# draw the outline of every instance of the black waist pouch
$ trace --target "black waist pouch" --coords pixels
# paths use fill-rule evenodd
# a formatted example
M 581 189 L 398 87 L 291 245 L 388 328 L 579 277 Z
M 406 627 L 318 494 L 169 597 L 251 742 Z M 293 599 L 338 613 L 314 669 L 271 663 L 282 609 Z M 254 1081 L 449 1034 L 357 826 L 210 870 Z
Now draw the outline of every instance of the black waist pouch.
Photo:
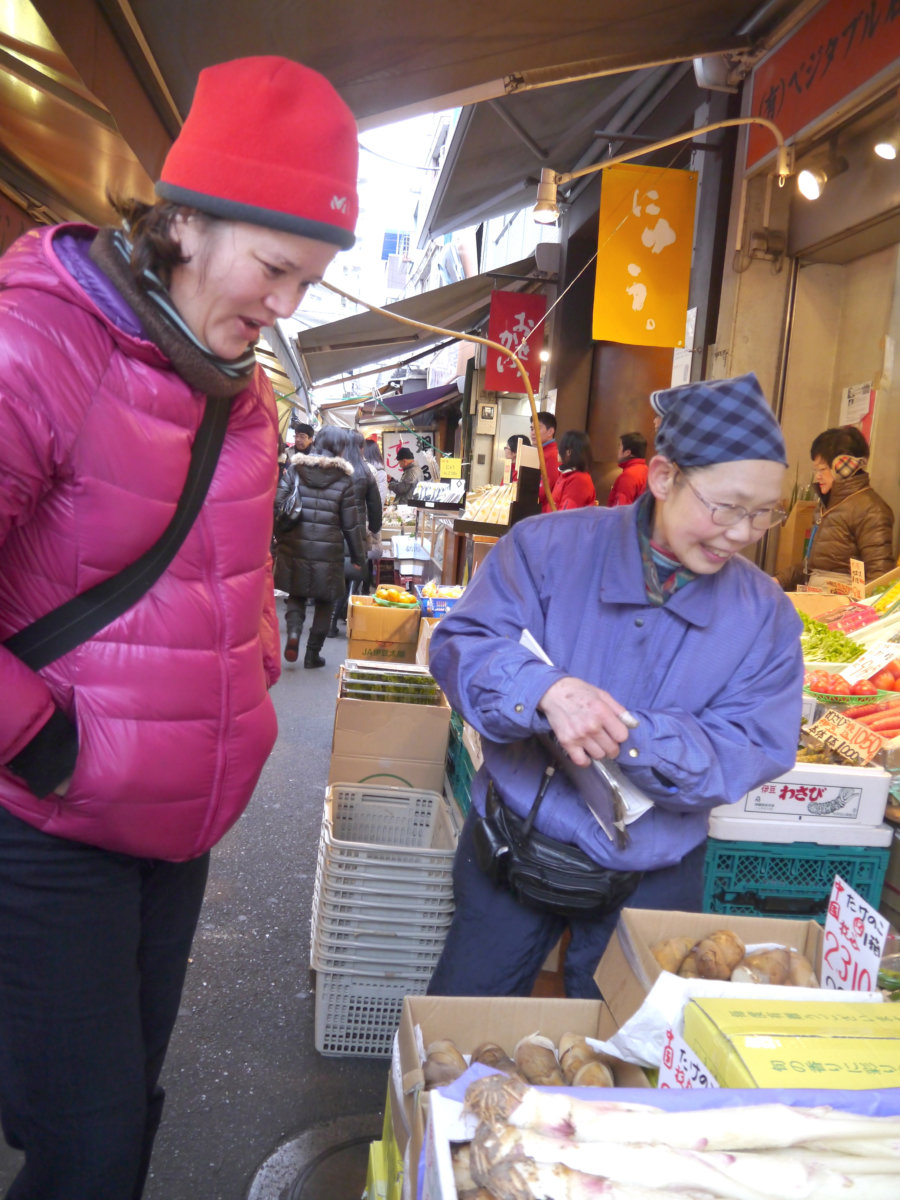
M 580 914 L 600 917 L 620 907 L 636 889 L 643 875 L 641 871 L 619 871 L 602 867 L 575 846 L 558 841 L 532 829 L 532 822 L 543 795 L 543 788 L 526 820 L 519 818 L 504 805 L 491 781 L 488 787 L 485 816 L 477 818 L 473 830 L 473 839 L 478 866 L 493 882 L 507 887 L 517 901 L 560 915 Z

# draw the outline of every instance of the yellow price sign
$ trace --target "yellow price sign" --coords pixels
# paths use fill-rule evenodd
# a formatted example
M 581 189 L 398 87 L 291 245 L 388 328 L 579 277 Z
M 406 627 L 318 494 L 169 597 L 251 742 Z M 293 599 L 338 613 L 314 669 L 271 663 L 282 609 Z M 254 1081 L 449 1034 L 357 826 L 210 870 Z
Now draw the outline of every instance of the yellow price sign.
M 440 458 L 440 473 L 441 479 L 461 478 L 461 472 L 462 460 L 459 458 Z

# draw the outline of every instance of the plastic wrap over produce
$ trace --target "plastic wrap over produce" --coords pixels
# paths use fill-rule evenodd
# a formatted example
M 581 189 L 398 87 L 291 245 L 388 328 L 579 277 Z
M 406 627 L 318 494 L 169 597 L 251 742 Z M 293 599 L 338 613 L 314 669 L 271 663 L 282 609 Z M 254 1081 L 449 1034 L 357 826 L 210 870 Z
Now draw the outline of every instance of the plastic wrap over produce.
M 838 1200 L 894 1200 L 900 1175 L 900 1089 L 862 1091 L 734 1089 L 693 1090 L 603 1089 L 524 1088 L 508 1080 L 493 1087 L 490 1068 L 476 1063 L 452 1084 L 433 1093 L 428 1128 L 418 1173 L 418 1196 L 424 1200 L 445 1200 L 466 1195 L 467 1176 L 493 1196 L 576 1198 L 598 1195 L 640 1197 L 683 1195 L 750 1200 L 771 1196 L 783 1200 Z M 745 1110 L 731 1118 L 727 1110 Z M 500 1186 L 491 1187 L 495 1171 Z

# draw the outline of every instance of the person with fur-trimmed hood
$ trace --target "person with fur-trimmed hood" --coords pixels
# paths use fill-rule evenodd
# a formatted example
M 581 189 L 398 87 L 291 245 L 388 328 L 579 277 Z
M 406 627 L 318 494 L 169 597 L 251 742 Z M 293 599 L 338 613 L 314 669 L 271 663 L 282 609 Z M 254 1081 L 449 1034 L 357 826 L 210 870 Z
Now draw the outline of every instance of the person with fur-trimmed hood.
M 285 602 L 287 637 L 283 656 L 289 663 L 297 660 L 307 601 L 314 600 L 314 613 L 305 651 L 304 668 L 316 668 L 326 665 L 321 654 L 334 603 L 344 593 L 344 545 L 355 564 L 362 567 L 367 559 L 351 464 L 341 456 L 343 430 L 325 426 L 316 433 L 311 453 L 295 453 L 280 483 L 276 506 L 283 490 L 293 488 L 292 471 L 299 477 L 302 509 L 299 521 L 290 529 L 277 535 L 274 577 L 275 588 L 288 593 Z

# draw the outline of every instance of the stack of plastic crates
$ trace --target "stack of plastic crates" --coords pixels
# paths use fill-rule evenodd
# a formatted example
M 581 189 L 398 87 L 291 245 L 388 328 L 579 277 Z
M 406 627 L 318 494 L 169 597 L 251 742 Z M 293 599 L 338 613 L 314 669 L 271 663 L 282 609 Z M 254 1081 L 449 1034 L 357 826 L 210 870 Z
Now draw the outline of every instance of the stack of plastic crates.
M 460 714 L 454 711 L 451 715 L 447 761 L 447 774 L 452 792 L 463 814 L 467 814 L 471 806 L 471 785 L 476 772 L 471 756 L 464 743 L 464 722 Z
M 879 903 L 890 851 L 870 846 L 836 846 L 801 843 L 784 844 L 726 841 L 709 838 L 707 842 L 703 912 L 738 915 L 792 917 L 824 921 L 835 875 L 839 875 L 875 908 Z
M 389 1055 L 405 994 L 423 994 L 439 956 L 453 912 L 452 863 L 456 839 L 447 801 L 434 791 L 336 783 L 327 789 L 313 900 L 310 962 L 316 973 L 315 1047 L 325 1055 Z

